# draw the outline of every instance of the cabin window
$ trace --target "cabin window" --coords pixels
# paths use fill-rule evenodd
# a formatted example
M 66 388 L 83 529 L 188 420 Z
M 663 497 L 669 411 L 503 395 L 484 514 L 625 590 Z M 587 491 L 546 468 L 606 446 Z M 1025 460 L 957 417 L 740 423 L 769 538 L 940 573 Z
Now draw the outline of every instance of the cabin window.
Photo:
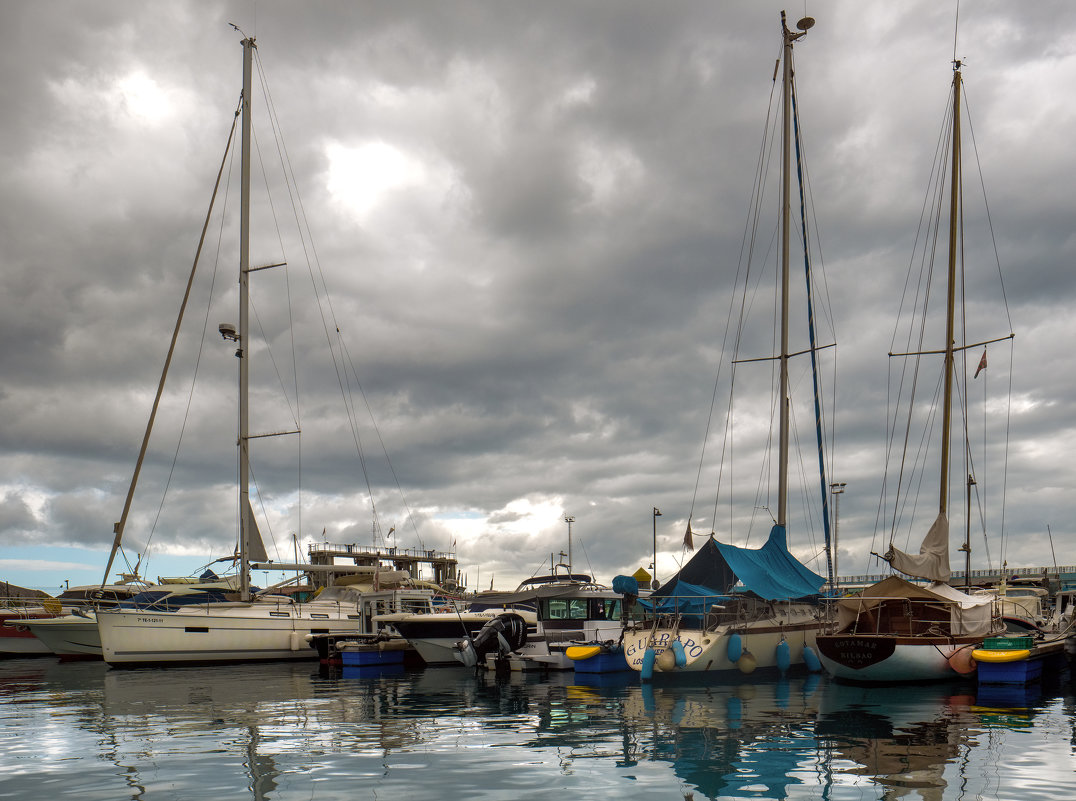
M 587 620 L 588 606 L 586 599 L 567 599 L 555 598 L 553 599 L 543 599 L 542 604 L 542 619 L 555 620 Z
M 590 619 L 604 621 L 619 621 L 621 617 L 621 603 L 620 599 L 607 598 L 609 599 L 591 599 L 591 604 Z
M 329 619 L 329 615 L 322 613 L 311 613 L 311 619 Z
M 270 617 L 278 617 L 289 618 L 291 613 L 285 612 L 278 612 L 270 611 Z

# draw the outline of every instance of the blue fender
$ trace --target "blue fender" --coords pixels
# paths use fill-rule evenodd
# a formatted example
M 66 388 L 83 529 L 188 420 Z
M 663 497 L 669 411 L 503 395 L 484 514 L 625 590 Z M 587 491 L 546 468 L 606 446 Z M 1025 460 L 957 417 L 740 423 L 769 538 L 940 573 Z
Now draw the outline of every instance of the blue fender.
M 672 642 L 671 647 L 674 655 L 676 667 L 681 668 L 687 664 L 687 659 L 685 650 L 683 645 L 678 639 Z
M 820 672 L 822 668 L 819 657 L 811 646 L 806 646 L 804 649 L 803 656 L 805 665 L 809 672 L 816 673 Z
M 649 681 L 652 679 L 656 657 L 653 647 L 648 647 L 644 653 L 640 672 L 640 676 L 643 681 Z
M 743 652 L 742 638 L 739 634 L 734 633 L 729 636 L 728 640 L 727 655 L 730 662 L 735 663 L 739 660 Z
M 779 670 L 783 673 L 789 669 L 791 660 L 789 643 L 783 638 L 776 647 L 776 664 Z

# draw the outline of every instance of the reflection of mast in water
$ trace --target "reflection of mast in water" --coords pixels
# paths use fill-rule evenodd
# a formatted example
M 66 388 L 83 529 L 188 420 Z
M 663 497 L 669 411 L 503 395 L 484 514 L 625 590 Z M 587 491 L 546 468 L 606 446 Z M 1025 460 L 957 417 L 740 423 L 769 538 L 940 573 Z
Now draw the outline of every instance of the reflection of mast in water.
M 275 780 L 280 773 L 272 756 L 260 756 L 258 750 L 260 735 L 258 725 L 248 723 L 246 748 L 247 760 L 245 765 L 250 779 L 250 785 L 255 801 L 265 801 L 271 798 L 278 785 Z
M 682 784 L 682 791 L 710 798 L 737 794 L 750 786 L 765 785 L 770 792 L 763 797 L 784 797 L 787 786 L 801 783 L 796 769 L 814 754 L 814 740 L 803 723 L 816 715 L 814 693 L 821 678 L 817 676 L 764 683 L 654 687 L 650 684 L 614 687 L 568 686 L 562 694 L 550 693 L 547 711 L 539 711 L 540 726 L 535 746 L 564 745 L 567 763 L 584 759 L 615 759 L 618 767 L 632 767 L 648 761 L 668 764 Z M 782 747 L 773 749 L 772 743 L 779 741 Z
M 826 700 L 815 727 L 815 736 L 826 761 L 827 792 L 840 784 L 840 776 L 846 774 L 868 777 L 886 790 L 882 798 L 887 801 L 913 795 L 926 801 L 941 801 L 947 785 L 944 775 L 947 764 L 957 764 L 962 782 L 966 777 L 966 764 L 957 757 L 977 744 L 979 718 L 972 713 L 973 697 L 969 695 L 935 696 L 915 688 L 902 688 L 899 702 L 892 694 L 869 688 L 829 685 Z M 834 759 L 852 760 L 856 767 L 834 769 Z

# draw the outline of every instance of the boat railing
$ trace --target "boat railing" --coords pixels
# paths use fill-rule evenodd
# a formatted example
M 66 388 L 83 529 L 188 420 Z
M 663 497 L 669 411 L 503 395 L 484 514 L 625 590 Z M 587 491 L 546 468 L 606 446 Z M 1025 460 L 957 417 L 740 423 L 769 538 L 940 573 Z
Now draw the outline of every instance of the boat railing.
M 428 559 L 455 559 L 454 555 L 449 552 L 440 551 L 433 549 L 386 546 L 332 543 L 325 541 L 320 543 L 312 544 L 308 547 L 308 552 L 311 557 L 318 556 L 325 554 L 336 556 L 375 556 L 380 558 L 389 559 L 401 557 L 408 557 L 421 560 Z
M 23 596 L 0 596 L 0 611 L 9 613 L 24 614 L 41 614 L 42 612 L 59 613 L 62 605 L 59 600 L 51 597 L 38 598 Z
M 847 629 L 851 634 L 893 634 L 907 636 L 946 636 L 952 629 L 952 604 L 938 599 L 872 596 L 862 600 L 871 602 L 861 605 L 856 618 Z

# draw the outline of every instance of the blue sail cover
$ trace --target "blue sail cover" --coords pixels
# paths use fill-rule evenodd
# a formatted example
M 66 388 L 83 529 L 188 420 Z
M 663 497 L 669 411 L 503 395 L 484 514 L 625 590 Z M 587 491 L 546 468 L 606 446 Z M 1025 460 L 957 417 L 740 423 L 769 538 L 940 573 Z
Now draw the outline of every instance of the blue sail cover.
M 736 584 L 740 583 L 749 591 L 766 600 L 790 600 L 818 595 L 826 579 L 809 570 L 787 550 L 785 527 L 774 525 L 766 543 L 759 549 L 742 548 L 717 542 L 710 538 L 678 573 L 659 589 L 650 594 L 648 601 L 639 601 L 645 608 L 665 612 L 679 611 L 688 614 L 703 614 L 712 604 L 720 604 L 722 598 L 728 598 Z
M 774 525 L 765 544 L 759 549 L 742 548 L 714 541 L 717 547 L 731 569 L 746 588 L 765 600 L 787 600 L 803 598 L 819 594 L 825 580 L 798 561 L 788 550 L 785 527 Z
M 659 591 L 652 593 L 649 599 L 642 599 L 638 602 L 645 609 L 667 614 L 678 613 L 701 618 L 713 605 L 720 604 L 730 597 L 726 594 L 719 593 L 708 587 L 689 583 L 680 579 L 673 579 Z M 665 593 L 667 587 L 669 592 Z

